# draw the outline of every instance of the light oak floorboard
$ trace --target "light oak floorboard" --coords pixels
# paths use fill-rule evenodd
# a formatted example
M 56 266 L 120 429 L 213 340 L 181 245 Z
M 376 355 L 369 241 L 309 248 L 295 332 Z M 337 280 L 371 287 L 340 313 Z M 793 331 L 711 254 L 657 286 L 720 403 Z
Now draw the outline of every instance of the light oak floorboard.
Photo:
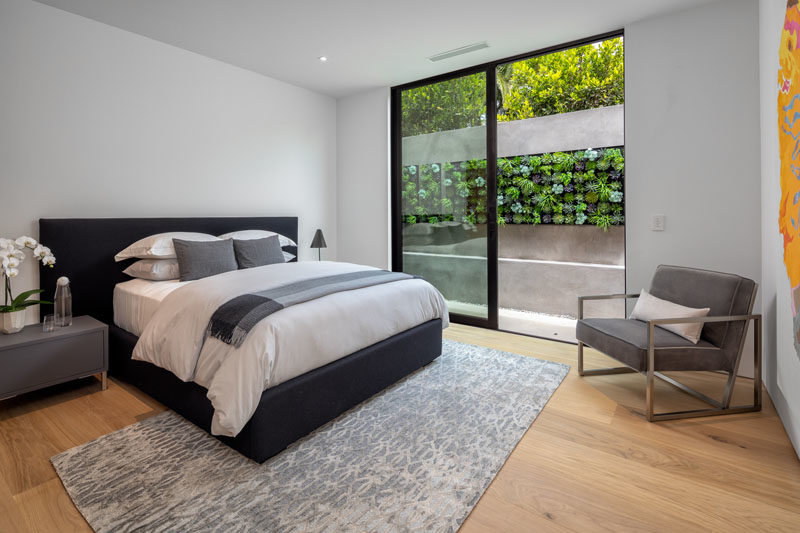
M 20 507 L 16 503 L 11 492 L 5 483 L 4 479 L 0 477 L 0 519 L 2 524 L 0 530 L 5 529 L 12 531 L 21 531 L 27 529 L 26 523 Z
M 164 407 L 132 387 L 109 380 L 107 390 L 101 392 L 99 382 L 96 378 L 86 378 L 13 398 L 0 402 L 0 532 L 35 531 L 39 532 L 92 531 L 72 503 L 49 460 L 51 456 L 164 411 Z
M 797 531 L 800 520 L 800 464 L 766 393 L 763 412 L 650 424 L 637 414 L 644 406 L 644 378 L 637 374 L 580 378 L 576 371 L 576 347 L 572 345 L 454 324 L 444 332 L 446 338 L 568 364 L 574 367 L 521 441 L 461 528 L 465 532 L 514 531 L 568 532 L 577 531 Z M 89 531 L 88 525 L 74 507 L 49 462 L 50 456 L 161 412 L 165 408 L 130 385 L 109 380 L 109 389 L 102 393 L 96 380 L 90 378 L 0 402 L 0 531 Z M 661 410 L 692 409 L 706 405 L 659 381 L 655 406 Z M 672 373 L 690 386 L 718 398 L 726 377 L 713 373 Z M 587 349 L 586 367 L 616 366 L 613 360 Z M 752 381 L 740 380 L 734 401 L 746 404 L 752 397 Z
M 797 531 L 800 524 L 800 464 L 767 394 L 762 412 L 665 422 L 649 423 L 636 413 L 644 408 L 645 379 L 637 374 L 585 377 L 577 376 L 577 347 L 570 345 L 453 324 L 445 333 L 446 338 L 565 363 L 573 368 L 509 458 L 463 527 L 468 531 L 474 521 L 476 531 L 504 530 L 511 521 L 514 507 L 524 510 L 519 515 L 529 517 L 532 531 L 540 529 L 540 518 L 573 531 Z M 699 409 L 707 405 L 657 380 L 656 410 Z M 715 372 L 669 373 L 711 397 L 720 397 L 726 376 Z M 587 348 L 585 363 L 587 368 L 620 366 L 608 357 Z M 733 403 L 745 404 L 752 400 L 752 381 L 742 378 L 737 384 Z

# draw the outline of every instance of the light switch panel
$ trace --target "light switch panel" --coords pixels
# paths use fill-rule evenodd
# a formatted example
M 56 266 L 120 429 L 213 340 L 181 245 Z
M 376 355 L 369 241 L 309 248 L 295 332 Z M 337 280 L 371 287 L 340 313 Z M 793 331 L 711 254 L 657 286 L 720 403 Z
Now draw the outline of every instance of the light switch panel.
M 651 218 L 650 230 L 655 231 L 665 231 L 665 215 L 661 214 L 654 214 Z

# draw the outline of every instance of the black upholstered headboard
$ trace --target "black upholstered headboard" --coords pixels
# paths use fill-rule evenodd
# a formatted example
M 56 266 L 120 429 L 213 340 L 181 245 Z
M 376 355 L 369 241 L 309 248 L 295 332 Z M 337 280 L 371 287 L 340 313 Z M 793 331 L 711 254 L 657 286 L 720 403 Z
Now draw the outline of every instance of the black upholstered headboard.
M 120 218 L 76 219 L 39 219 L 39 241 L 52 250 L 57 260 L 55 268 L 42 267 L 40 271 L 40 287 L 45 290 L 41 297 L 46 300 L 52 300 L 58 276 L 66 276 L 70 278 L 73 297 L 73 315 L 89 315 L 109 324 L 113 324 L 113 289 L 117 283 L 132 279 L 121 272 L 134 260 L 115 263 L 114 256 L 120 251 L 134 242 L 149 235 L 172 231 L 197 232 L 218 235 L 238 230 L 257 229 L 273 231 L 297 241 L 298 235 L 298 217 L 217 217 L 213 218 Z M 40 315 L 52 313 L 52 305 L 41 305 Z M 287 247 L 283 249 L 297 256 L 296 247 Z

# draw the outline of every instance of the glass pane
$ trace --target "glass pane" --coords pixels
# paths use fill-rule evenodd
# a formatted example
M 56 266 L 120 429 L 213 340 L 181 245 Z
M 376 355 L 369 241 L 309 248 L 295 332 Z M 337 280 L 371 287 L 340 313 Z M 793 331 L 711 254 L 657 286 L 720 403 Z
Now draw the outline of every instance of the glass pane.
M 624 77 L 622 36 L 604 41 L 497 66 L 498 126 L 497 198 L 498 202 L 498 324 L 503 329 L 573 342 L 578 295 L 625 292 L 624 205 Z M 620 300 L 586 303 L 587 316 L 624 317 L 624 305 Z
M 486 113 L 486 82 L 484 72 L 402 91 L 401 98 L 402 169 L 401 181 L 403 271 L 423 277 L 439 289 L 446 299 L 451 312 L 482 318 L 488 318 L 487 247 Z

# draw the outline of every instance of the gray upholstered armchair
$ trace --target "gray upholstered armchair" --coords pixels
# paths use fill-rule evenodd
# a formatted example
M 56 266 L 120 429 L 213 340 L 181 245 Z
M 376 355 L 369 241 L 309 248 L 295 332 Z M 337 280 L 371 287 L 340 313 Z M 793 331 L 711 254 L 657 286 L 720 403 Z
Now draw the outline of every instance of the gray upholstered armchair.
M 583 303 L 588 300 L 619 298 L 637 298 L 639 294 L 625 294 L 579 297 L 576 336 L 578 340 L 578 373 L 583 376 L 639 372 L 647 377 L 646 402 L 646 417 L 650 421 L 757 411 L 761 409 L 761 315 L 752 314 L 758 284 L 752 280 L 736 275 L 684 267 L 660 265 L 656 270 L 649 291 L 653 296 L 685 306 L 696 308 L 711 308 L 707 317 L 684 318 L 666 317 L 646 322 L 621 318 L 583 318 Z M 752 405 L 730 406 L 731 398 L 750 320 L 754 320 L 754 399 Z M 712 408 L 666 413 L 653 413 L 654 381 L 656 377 L 709 404 Z M 729 374 L 721 402 L 715 400 L 664 375 L 662 371 L 722 371 Z M 588 345 L 626 365 L 622 367 L 586 370 L 583 364 L 584 345 Z M 704 323 L 699 342 L 695 344 L 657 325 L 698 322 Z

